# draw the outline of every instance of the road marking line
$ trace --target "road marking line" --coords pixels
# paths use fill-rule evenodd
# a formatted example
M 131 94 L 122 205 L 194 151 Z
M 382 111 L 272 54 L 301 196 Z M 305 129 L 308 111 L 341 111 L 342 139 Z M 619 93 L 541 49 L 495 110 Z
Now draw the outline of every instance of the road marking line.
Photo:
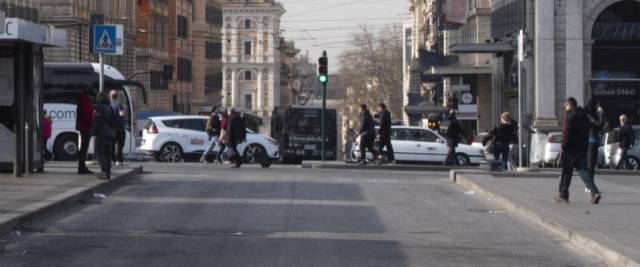
M 173 197 L 135 197 L 111 196 L 107 200 L 119 203 L 145 203 L 168 204 L 261 204 L 284 205 L 290 204 L 297 205 L 311 205 L 334 206 L 365 206 L 370 207 L 375 206 L 374 203 L 367 201 L 342 201 L 328 200 L 286 199 L 265 199 L 243 198 L 195 198 Z

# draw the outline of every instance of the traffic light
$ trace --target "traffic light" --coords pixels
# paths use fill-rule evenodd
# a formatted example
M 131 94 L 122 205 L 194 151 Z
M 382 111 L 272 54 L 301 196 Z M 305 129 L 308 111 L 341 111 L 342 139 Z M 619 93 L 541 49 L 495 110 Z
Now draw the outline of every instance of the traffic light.
M 326 85 L 328 81 L 328 60 L 326 51 L 323 51 L 322 57 L 319 58 L 318 63 L 319 63 L 318 70 L 318 80 L 324 85 Z

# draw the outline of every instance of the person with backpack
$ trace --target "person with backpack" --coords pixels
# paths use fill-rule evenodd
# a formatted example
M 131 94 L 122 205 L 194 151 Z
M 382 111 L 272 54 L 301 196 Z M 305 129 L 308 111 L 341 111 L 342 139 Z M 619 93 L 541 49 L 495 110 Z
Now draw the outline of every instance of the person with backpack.
M 95 136 L 94 145 L 94 154 L 98 163 L 99 163 L 101 169 L 101 173 L 98 177 L 98 179 L 107 180 L 111 179 L 111 163 L 113 143 L 116 137 L 114 126 L 116 123 L 114 113 L 115 113 L 110 104 L 109 99 L 106 93 L 100 92 L 97 96 L 97 104 L 95 108 L 93 119 L 93 124 L 90 131 L 90 136 Z
M 591 177 L 591 179 L 595 179 L 595 171 L 597 166 L 598 156 L 598 150 L 600 146 L 602 137 L 605 127 L 606 122 L 604 114 L 604 111 L 602 107 L 594 97 L 589 102 L 586 108 L 587 115 L 590 122 L 589 135 L 588 145 L 587 162 L 587 167 Z
M 586 111 L 577 105 L 577 101 L 570 96 L 564 103 L 565 109 L 565 113 L 562 125 L 562 139 L 561 143 L 562 153 L 562 173 L 559 185 L 559 194 L 553 200 L 558 203 L 569 203 L 569 188 L 571 184 L 574 169 L 576 169 L 584 183 L 591 193 L 591 204 L 598 204 L 601 199 L 601 195 L 587 169 L 587 156 L 590 123 Z
M 242 143 L 246 140 L 246 127 L 244 122 L 238 111 L 234 108 L 231 108 L 229 112 L 228 124 L 226 130 L 225 136 L 227 145 L 229 149 L 227 150 L 228 160 L 234 163 L 233 168 L 239 168 L 243 162 L 242 156 L 237 149 L 237 146 Z
M 114 128 L 115 138 L 112 145 L 112 159 L 116 166 L 119 166 L 123 164 L 123 150 L 125 143 L 126 137 L 125 126 L 125 109 L 122 103 L 118 98 L 119 94 L 117 90 L 110 90 L 110 106 L 113 111 L 112 115 L 114 122 Z
M 490 142 L 494 143 L 492 151 L 495 161 L 501 161 L 503 170 L 506 170 L 508 167 L 509 153 L 510 149 L 510 145 L 516 142 L 517 138 L 517 131 L 515 128 L 516 126 L 513 121 L 509 112 L 505 112 L 501 114 L 500 125 L 496 126 L 487 136 L 483 141 L 484 146 L 485 145 Z
M 213 107 L 210 115 L 207 121 L 206 128 L 209 140 L 209 145 L 204 151 L 200 159 L 201 162 L 206 163 L 206 158 L 210 151 L 214 149 L 214 148 L 219 142 L 218 136 L 219 138 L 221 128 L 219 114 L 218 115 L 219 109 L 218 107 Z

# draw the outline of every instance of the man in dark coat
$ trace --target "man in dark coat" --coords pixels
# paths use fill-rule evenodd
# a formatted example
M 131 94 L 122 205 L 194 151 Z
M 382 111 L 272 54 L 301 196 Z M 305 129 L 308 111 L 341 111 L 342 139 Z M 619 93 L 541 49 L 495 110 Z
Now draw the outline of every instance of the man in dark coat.
M 78 98 L 76 110 L 76 129 L 80 134 L 80 140 L 78 158 L 78 174 L 91 174 L 94 173 L 86 167 L 86 158 L 91 136 L 90 132 L 92 128 L 93 122 L 94 104 L 89 96 L 91 92 L 91 87 L 88 85 L 82 89 L 81 93 Z
M 373 147 L 375 139 L 375 124 L 372 116 L 370 112 L 365 104 L 361 104 L 359 108 L 360 110 L 359 119 L 359 123 L 360 127 L 358 132 L 360 136 L 360 142 L 359 146 L 360 154 L 359 165 L 366 165 L 366 150 L 369 150 L 372 154 L 374 158 L 378 157 Z
M 627 169 L 633 169 L 628 159 L 628 150 L 634 146 L 635 141 L 635 137 L 634 130 L 628 122 L 627 116 L 623 114 L 619 117 L 620 123 L 620 127 L 618 133 L 618 139 L 620 144 L 621 154 L 621 162 L 618 166 L 618 169 L 622 168 Z
M 565 113 L 562 126 L 562 139 L 561 143 L 562 151 L 562 173 L 559 186 L 559 195 L 553 199 L 560 203 L 569 203 L 569 190 L 574 168 L 577 170 L 585 185 L 590 191 L 592 196 L 591 201 L 592 204 L 598 204 L 601 198 L 599 191 L 594 182 L 587 169 L 586 155 L 588 147 L 589 131 L 590 123 L 586 111 L 577 105 L 577 101 L 571 97 L 564 102 L 565 109 Z
M 106 180 L 110 179 L 111 169 L 111 162 L 113 150 L 113 145 L 116 135 L 115 133 L 116 117 L 114 112 L 110 105 L 109 99 L 106 93 L 100 92 L 97 97 L 97 106 L 95 107 L 94 122 L 90 132 L 91 136 L 95 136 L 94 143 L 94 154 L 102 172 L 97 178 Z
M 379 150 L 380 154 L 386 146 L 387 160 L 392 163 L 395 161 L 393 147 L 391 143 L 391 113 L 387 109 L 386 105 L 383 103 L 378 104 L 378 113 L 380 120 L 380 126 L 378 134 L 379 138 Z
M 450 109 L 448 116 L 449 124 L 446 134 L 447 143 L 448 149 L 448 153 L 443 165 L 448 166 L 454 166 L 457 161 L 456 156 L 456 152 L 455 148 L 457 147 L 459 140 L 465 136 L 465 134 L 460 123 L 457 119 L 454 109 Z
M 229 160 L 235 163 L 234 167 L 239 168 L 242 163 L 242 157 L 237 149 L 237 145 L 238 145 L 246 140 L 246 127 L 242 118 L 235 108 L 231 108 L 230 111 L 230 117 L 228 118 L 228 122 L 226 132 L 226 138 L 228 149 L 232 150 L 234 155 Z

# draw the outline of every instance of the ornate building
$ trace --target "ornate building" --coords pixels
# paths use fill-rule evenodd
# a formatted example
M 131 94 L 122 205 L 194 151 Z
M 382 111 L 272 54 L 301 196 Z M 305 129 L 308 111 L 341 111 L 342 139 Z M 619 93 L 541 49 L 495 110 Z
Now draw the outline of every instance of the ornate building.
M 282 101 L 280 78 L 280 57 L 279 52 L 280 18 L 286 12 L 281 4 L 271 0 L 227 0 L 223 5 L 224 26 L 223 31 L 223 81 L 222 104 L 226 106 L 233 106 L 257 113 L 263 120 L 263 125 L 269 125 L 268 116 L 274 107 L 281 105 Z

